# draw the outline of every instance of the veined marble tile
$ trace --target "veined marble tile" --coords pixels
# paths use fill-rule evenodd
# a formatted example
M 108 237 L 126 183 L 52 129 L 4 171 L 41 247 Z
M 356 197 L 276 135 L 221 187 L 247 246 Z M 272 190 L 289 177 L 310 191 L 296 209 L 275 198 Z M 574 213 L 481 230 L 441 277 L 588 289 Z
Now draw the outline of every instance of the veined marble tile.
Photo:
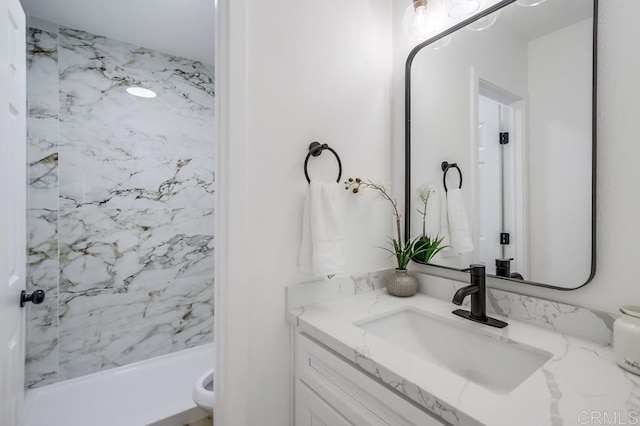
M 29 309 L 27 357 L 27 386 L 38 386 L 210 342 L 213 338 L 213 221 L 215 172 L 213 67 L 207 65 L 98 36 L 48 23 L 29 30 L 28 41 L 29 75 L 29 208 L 29 285 L 47 291 L 46 303 Z M 139 99 L 128 94 L 125 89 L 135 84 L 158 92 L 156 99 Z
M 29 117 L 42 118 L 58 118 L 58 36 L 54 33 L 30 27 L 27 32 L 27 94 Z
M 113 126 L 81 125 L 60 123 L 60 208 L 94 204 L 113 209 L 173 209 L 185 207 L 196 208 L 214 208 L 214 167 L 215 161 L 213 144 L 191 138 L 188 133 L 170 139 L 166 136 L 145 134 Z
M 213 209 L 181 209 L 162 211 L 147 209 L 124 210 L 106 209 L 93 204 L 73 209 L 60 211 L 60 287 L 63 292 L 86 295 L 97 294 L 103 291 L 117 291 L 126 293 L 131 285 L 141 282 L 161 282 L 169 280 L 213 275 L 213 236 L 214 226 Z M 60 314 L 64 316 L 63 307 Z
M 44 303 L 39 305 L 27 304 L 27 335 L 25 383 L 27 387 L 35 387 L 57 382 L 58 360 L 57 344 L 58 328 L 58 243 L 57 234 L 58 214 L 57 210 L 39 210 L 28 210 L 28 242 L 27 291 L 31 292 L 37 289 L 44 290 L 46 294 Z
M 27 286 L 31 289 L 56 290 L 58 283 L 58 210 L 34 209 L 27 210 L 28 216 L 28 269 Z
M 611 345 L 613 338 L 613 323 L 618 315 L 533 297 L 490 288 L 487 292 L 487 302 L 489 310 L 503 316 L 531 323 L 569 335 L 589 340 L 602 345 Z
M 87 33 L 62 27 L 60 31 L 60 117 L 63 122 L 116 124 L 126 129 L 136 129 L 144 133 L 173 134 L 177 123 L 186 128 L 194 135 L 211 138 L 213 126 L 214 88 L 212 67 L 197 62 Z M 141 86 L 154 91 L 158 94 L 157 98 L 151 99 L 134 98 L 125 91 L 129 86 Z
M 213 341 L 213 279 L 208 276 L 183 280 L 147 282 L 129 286 L 124 293 L 117 288 L 107 288 L 94 292 L 76 293 L 72 291 L 63 291 L 60 296 L 63 309 L 60 320 L 60 379 L 67 379 L 119 366 Z
M 556 331 L 560 333 L 588 340 L 603 345 L 611 345 L 613 337 L 613 323 L 618 315 L 581 307 L 496 289 L 488 287 L 486 295 L 488 314 L 495 314 L 525 322 Z M 467 283 L 416 273 L 420 283 L 420 292 L 424 293 L 442 300 L 451 301 L 454 294 L 458 289 L 467 285 Z M 470 303 L 470 298 L 466 298 L 462 306 L 468 307 Z
M 25 365 L 25 387 L 32 388 L 43 386 L 54 383 L 58 381 L 58 352 L 57 319 L 47 328 L 43 325 L 48 322 L 53 312 L 57 310 L 57 297 L 55 306 L 47 307 L 43 306 L 44 303 L 38 306 L 31 305 L 26 308 L 28 317 Z M 46 297 L 50 299 L 55 295 L 48 292 Z
M 29 199 L 28 204 L 30 209 L 58 209 L 58 165 L 59 161 L 58 142 L 58 120 L 50 118 L 45 119 L 33 118 L 28 118 L 28 151 Z
M 383 270 L 365 273 L 349 275 L 335 276 L 330 279 L 326 278 L 316 280 L 297 284 L 286 287 L 286 301 L 287 311 L 304 307 L 311 304 L 320 303 L 371 291 L 384 287 L 384 278 L 391 270 Z

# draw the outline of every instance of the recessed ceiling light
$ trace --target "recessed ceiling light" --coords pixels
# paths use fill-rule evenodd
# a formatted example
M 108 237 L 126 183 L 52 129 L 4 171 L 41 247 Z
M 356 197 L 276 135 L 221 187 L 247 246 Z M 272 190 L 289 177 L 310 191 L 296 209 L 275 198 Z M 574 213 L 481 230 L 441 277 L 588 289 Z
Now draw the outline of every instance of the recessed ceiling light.
M 157 95 L 154 91 L 140 87 L 130 87 L 126 89 L 128 93 L 134 96 L 145 98 L 155 98 Z

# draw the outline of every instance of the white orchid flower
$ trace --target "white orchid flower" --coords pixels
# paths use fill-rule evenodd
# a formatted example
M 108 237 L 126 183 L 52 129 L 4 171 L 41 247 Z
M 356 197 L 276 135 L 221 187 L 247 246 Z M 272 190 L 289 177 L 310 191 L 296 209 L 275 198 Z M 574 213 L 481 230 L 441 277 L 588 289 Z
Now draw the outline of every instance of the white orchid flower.
M 429 186 L 425 184 L 424 184 L 417 187 L 416 192 L 419 198 L 423 200 L 429 196 L 431 190 Z

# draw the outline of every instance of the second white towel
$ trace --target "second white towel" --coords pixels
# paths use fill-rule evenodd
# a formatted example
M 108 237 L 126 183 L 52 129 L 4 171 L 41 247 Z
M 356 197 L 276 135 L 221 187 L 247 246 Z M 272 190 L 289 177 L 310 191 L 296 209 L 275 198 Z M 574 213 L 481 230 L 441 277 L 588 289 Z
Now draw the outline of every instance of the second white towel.
M 450 234 L 452 250 L 457 254 L 460 254 L 473 251 L 474 247 L 473 243 L 468 219 L 463 194 L 461 189 L 450 189 L 447 193 L 447 210 L 448 226 Z
M 447 192 L 442 192 L 440 203 L 440 228 L 439 235 L 442 239 L 441 245 L 445 248 L 438 254 L 443 258 L 447 258 L 455 256 L 457 254 L 452 247 L 450 234 L 448 214 L 447 201 Z

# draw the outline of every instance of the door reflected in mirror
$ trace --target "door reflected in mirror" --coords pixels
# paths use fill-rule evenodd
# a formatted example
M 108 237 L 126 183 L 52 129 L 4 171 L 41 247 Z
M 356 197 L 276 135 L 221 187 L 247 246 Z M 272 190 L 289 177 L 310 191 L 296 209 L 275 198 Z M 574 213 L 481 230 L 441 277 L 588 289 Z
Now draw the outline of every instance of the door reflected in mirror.
M 594 14 L 597 10 L 593 0 L 549 0 L 534 7 L 524 7 L 515 2 L 453 32 L 447 45 L 427 44 L 409 58 L 410 73 L 407 123 L 409 130 L 407 165 L 410 169 L 410 183 L 407 187 L 407 210 L 411 237 L 426 235 L 433 238 L 443 238 L 444 249 L 431 259 L 430 264 L 462 269 L 472 263 L 485 263 L 488 273 L 505 278 L 567 289 L 580 287 L 590 280 L 594 272 L 594 126 Z M 443 168 L 444 161 L 456 165 L 457 171 Z M 428 194 L 428 204 L 424 207 L 424 194 Z

